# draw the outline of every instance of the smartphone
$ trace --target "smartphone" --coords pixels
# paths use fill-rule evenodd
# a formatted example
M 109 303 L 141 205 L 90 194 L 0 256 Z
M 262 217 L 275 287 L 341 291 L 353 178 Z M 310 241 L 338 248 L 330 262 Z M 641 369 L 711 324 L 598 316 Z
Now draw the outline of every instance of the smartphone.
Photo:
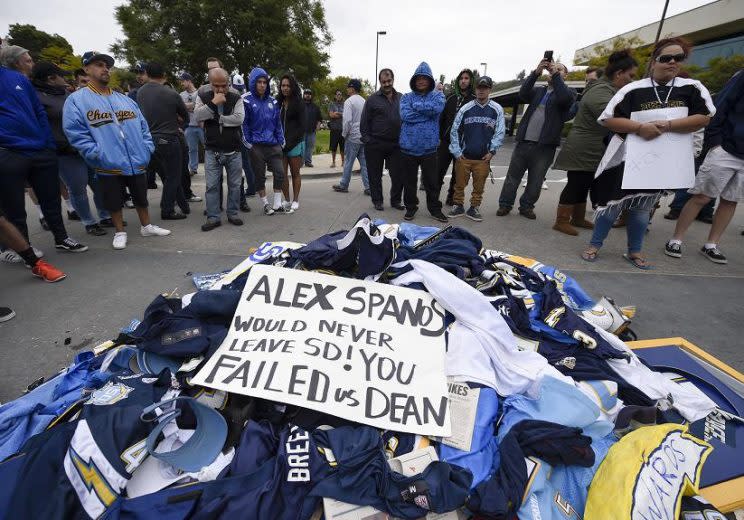
M 542 58 L 546 61 L 553 62 L 553 51 L 551 50 L 546 50 L 544 54 L 544 58 Z

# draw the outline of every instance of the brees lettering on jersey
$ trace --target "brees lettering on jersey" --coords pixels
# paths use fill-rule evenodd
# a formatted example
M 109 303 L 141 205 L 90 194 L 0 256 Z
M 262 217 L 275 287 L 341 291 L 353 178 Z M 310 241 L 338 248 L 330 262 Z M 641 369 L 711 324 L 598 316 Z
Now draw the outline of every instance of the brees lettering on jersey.
M 310 460 L 310 436 L 308 432 L 296 426 L 292 426 L 289 435 L 285 444 L 285 448 L 287 456 L 287 482 L 311 482 L 309 458 Z
M 92 127 L 99 127 L 113 122 L 114 120 L 111 111 L 103 111 L 96 109 L 87 111 L 86 118 Z M 130 119 L 137 119 L 137 114 L 131 110 L 119 110 L 115 112 L 115 119 L 120 123 Z

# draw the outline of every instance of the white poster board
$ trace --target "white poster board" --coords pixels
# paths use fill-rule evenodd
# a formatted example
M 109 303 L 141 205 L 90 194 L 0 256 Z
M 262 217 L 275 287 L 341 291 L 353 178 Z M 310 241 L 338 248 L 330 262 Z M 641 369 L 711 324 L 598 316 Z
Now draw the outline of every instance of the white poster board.
M 226 339 L 192 381 L 194 384 L 304 407 L 383 429 L 426 435 L 447 436 L 451 435 L 447 384 L 444 372 L 445 348 L 445 312 L 427 292 L 407 288 L 266 265 L 254 265 L 251 270 Z
M 635 134 L 628 134 L 626 141 L 625 165 L 622 185 L 622 189 L 670 189 L 689 188 L 695 185 L 693 135 L 690 133 L 683 134 L 672 132 L 667 132 L 649 141 Z M 630 119 L 643 123 L 654 121 L 662 121 L 688 117 L 688 107 L 674 107 L 633 112 Z

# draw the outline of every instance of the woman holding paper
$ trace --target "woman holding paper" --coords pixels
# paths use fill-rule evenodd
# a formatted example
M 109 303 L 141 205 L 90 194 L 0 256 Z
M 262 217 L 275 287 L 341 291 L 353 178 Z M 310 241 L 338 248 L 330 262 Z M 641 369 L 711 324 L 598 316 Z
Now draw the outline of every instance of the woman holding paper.
M 614 51 L 609 57 L 607 65 L 601 78 L 591 83 L 585 88 L 572 128 L 552 168 L 567 171 L 567 183 L 560 195 L 554 230 L 573 236 L 579 235 L 574 226 L 593 230 L 593 224 L 585 219 L 586 203 L 596 170 L 604 153 L 606 143 L 605 138 L 609 132 L 606 127 L 597 122 L 597 118 L 603 111 L 617 91 L 634 80 L 638 69 L 638 64 L 627 49 Z
M 692 140 L 673 139 L 671 135 L 666 139 L 659 139 L 663 134 L 690 134 L 706 126 L 715 110 L 710 94 L 699 81 L 677 77 L 681 66 L 689 54 L 690 44 L 679 38 L 668 38 L 657 42 L 651 57 L 650 77 L 630 83 L 617 92 L 597 120 L 615 134 L 599 166 L 592 188 L 598 207 L 595 214 L 595 226 L 590 245 L 580 256 L 585 260 L 593 263 L 617 216 L 625 209 L 629 251 L 622 256 L 637 268 L 649 270 L 650 266 L 641 253 L 643 242 L 651 211 L 665 190 L 680 187 L 675 179 L 663 180 L 657 169 L 659 162 L 675 161 L 686 165 L 688 157 L 691 165 L 693 158 Z M 634 145 L 630 135 L 655 144 L 639 159 L 626 164 L 626 144 Z M 661 156 L 673 149 L 675 156 Z

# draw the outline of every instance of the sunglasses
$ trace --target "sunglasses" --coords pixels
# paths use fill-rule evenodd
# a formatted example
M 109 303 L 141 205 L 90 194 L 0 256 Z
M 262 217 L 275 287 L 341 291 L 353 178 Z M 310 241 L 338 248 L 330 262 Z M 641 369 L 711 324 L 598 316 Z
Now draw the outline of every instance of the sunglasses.
M 654 60 L 661 63 L 668 63 L 673 60 L 677 63 L 684 62 L 687 56 L 683 53 L 680 54 L 668 55 L 667 54 L 658 56 Z

